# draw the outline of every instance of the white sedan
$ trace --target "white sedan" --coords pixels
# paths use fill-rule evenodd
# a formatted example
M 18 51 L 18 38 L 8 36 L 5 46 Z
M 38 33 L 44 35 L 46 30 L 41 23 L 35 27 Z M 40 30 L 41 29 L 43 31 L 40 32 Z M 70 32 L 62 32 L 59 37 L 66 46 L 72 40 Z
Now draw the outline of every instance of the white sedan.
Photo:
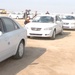
M 23 13 L 11 13 L 7 16 L 9 17 L 17 19 L 22 19 L 24 15 Z
M 63 29 L 75 29 L 75 15 L 71 14 L 66 14 L 68 15 L 63 15 L 62 19 L 63 23 Z
M 63 24 L 59 16 L 57 15 L 38 15 L 40 16 L 37 16 L 32 20 L 33 21 L 24 26 L 27 28 L 27 36 L 30 37 L 52 37 L 50 38 L 55 39 L 56 34 L 60 33 L 61 35 L 63 32 L 63 26 L 62 28 Z
M 0 62 L 8 58 L 9 57 L 13 56 L 14 57 L 18 59 L 23 57 L 24 53 L 24 51 L 26 43 L 27 36 L 27 32 L 25 28 L 21 27 L 22 26 L 17 23 L 17 22 L 10 18 L 6 17 L 0 17 Z

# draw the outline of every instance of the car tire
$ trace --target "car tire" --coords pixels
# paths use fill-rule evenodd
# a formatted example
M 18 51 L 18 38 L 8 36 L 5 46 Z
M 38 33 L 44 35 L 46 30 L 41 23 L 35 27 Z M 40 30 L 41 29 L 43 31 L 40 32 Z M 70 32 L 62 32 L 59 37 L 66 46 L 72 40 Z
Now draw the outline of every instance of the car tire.
M 30 36 L 26 36 L 29 38 L 30 38 Z
M 23 41 L 22 40 L 19 44 L 16 54 L 14 57 L 14 58 L 19 59 L 23 57 L 25 48 Z
M 56 36 L 56 31 L 54 29 L 51 39 L 54 40 Z

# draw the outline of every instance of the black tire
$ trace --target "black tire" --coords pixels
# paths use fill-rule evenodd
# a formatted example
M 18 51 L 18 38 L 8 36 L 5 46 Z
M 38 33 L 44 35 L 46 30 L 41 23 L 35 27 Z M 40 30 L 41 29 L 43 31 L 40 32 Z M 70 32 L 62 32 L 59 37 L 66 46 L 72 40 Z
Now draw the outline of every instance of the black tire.
M 30 36 L 26 36 L 29 38 L 30 38 Z
M 56 31 L 54 29 L 51 39 L 54 40 L 56 36 Z
M 23 41 L 22 40 L 19 44 L 16 54 L 15 54 L 14 58 L 19 59 L 23 57 L 25 48 Z

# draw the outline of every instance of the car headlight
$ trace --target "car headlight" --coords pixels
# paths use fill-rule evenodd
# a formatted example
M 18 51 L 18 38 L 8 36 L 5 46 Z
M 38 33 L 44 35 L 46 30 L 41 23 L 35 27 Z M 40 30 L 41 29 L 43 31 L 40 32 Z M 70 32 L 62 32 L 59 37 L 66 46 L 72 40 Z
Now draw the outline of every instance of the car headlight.
M 52 30 L 52 27 L 48 28 L 44 28 L 44 30 Z

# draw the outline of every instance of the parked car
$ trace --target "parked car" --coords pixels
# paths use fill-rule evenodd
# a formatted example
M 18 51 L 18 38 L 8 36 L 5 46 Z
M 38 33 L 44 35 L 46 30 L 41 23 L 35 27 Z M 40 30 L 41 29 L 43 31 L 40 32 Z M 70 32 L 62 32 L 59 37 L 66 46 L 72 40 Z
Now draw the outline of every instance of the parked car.
M 8 12 L 4 9 L 0 9 L 0 14 L 6 14 Z
M 75 15 L 73 14 L 65 14 L 67 15 L 63 15 L 62 19 L 63 23 L 63 29 L 75 29 Z
M 60 33 L 61 35 L 63 32 L 63 26 L 62 28 L 63 24 L 59 16 L 57 15 L 41 15 L 37 16 L 32 20 L 33 21 L 25 25 L 25 28 L 27 28 L 27 36 L 30 37 L 52 37 L 50 38 L 55 39 L 56 35 L 56 34 Z
M 8 17 L 0 17 L 0 62 L 8 58 L 9 57 L 13 56 L 14 57 L 18 59 L 23 57 L 26 43 L 27 37 L 27 32 L 25 28 L 24 28 L 14 20 Z
M 24 15 L 23 13 L 11 13 L 7 16 L 9 17 L 17 19 L 22 19 Z

